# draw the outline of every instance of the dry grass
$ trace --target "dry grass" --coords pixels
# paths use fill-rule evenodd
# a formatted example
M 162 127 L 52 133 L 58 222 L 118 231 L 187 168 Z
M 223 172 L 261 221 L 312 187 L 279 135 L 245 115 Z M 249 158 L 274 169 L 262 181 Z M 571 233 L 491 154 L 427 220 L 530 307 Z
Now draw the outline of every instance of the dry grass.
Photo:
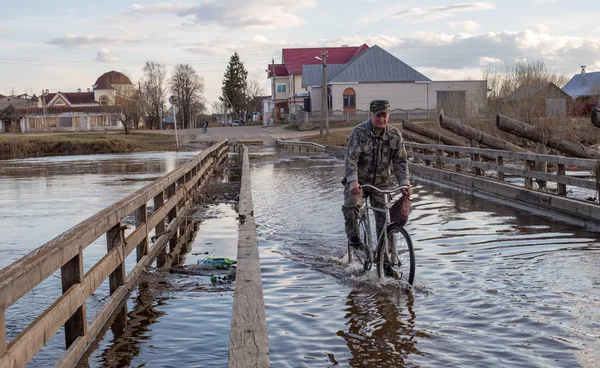
M 134 132 L 127 134 L 121 133 L 84 133 L 62 134 L 30 135 L 20 135 L 0 136 L 0 159 L 63 155 L 121 153 L 126 152 L 175 150 L 175 137 L 170 135 Z

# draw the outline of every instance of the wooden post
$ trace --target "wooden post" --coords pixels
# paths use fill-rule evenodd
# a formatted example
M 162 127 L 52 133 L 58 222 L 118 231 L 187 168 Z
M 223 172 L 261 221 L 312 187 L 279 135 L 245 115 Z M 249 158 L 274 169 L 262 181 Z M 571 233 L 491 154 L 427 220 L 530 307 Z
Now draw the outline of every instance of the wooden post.
M 177 245 L 178 235 L 178 229 L 173 232 L 173 233 L 169 241 L 169 250 L 165 253 L 170 256 Z M 178 205 L 176 205 L 169 211 L 168 215 L 169 223 L 176 219 L 177 215 L 177 211 Z M 169 198 L 175 195 L 176 191 L 174 182 L 169 188 Z M 165 266 L 166 262 L 162 264 L 159 266 L 161 267 Z
M 110 294 L 112 295 L 120 286 L 124 284 L 125 280 L 125 261 L 124 257 L 121 257 L 121 262 L 114 271 L 110 274 L 109 279 Z M 107 239 L 107 250 L 110 251 L 114 248 L 119 247 L 123 245 L 122 228 L 122 223 L 118 223 L 106 233 Z M 122 248 L 120 254 L 123 255 Z
M 546 173 L 547 171 L 547 164 L 545 161 L 537 160 L 536 158 L 535 165 L 535 170 L 539 172 L 543 172 Z M 546 152 L 546 147 L 544 143 L 540 142 L 536 142 L 536 146 L 535 147 L 536 153 L 541 154 L 545 154 Z M 538 184 L 540 189 L 545 188 L 546 188 L 546 181 L 541 179 L 535 179 Z
M 156 213 L 160 208 L 164 206 L 165 200 L 165 195 L 164 191 L 157 195 L 154 199 L 154 209 Z M 157 238 L 165 233 L 166 229 L 165 218 L 162 218 L 159 222 L 155 228 L 155 237 Z M 157 256 L 156 262 L 158 267 L 160 267 L 164 264 L 165 260 L 165 252 L 163 249 Z
M 565 175 L 566 172 L 564 164 L 557 164 L 557 173 L 556 171 L 557 178 L 561 178 L 560 177 Z M 566 184 L 558 183 L 557 184 L 557 194 L 559 195 L 566 196 Z
M 482 169 L 478 168 L 479 167 L 474 167 L 473 170 L 473 174 L 476 176 L 480 176 L 483 174 Z M 474 162 L 480 162 L 480 155 L 475 153 L 474 153 L 472 154 L 471 155 L 471 160 Z M 479 142 L 475 139 L 470 139 L 471 147 L 478 148 L 479 146 Z
M 83 260 L 83 255 L 80 250 L 79 254 L 72 258 L 71 260 L 61 267 L 61 271 L 62 291 L 64 295 L 73 285 L 81 283 L 84 275 Z M 77 337 L 85 335 L 87 326 L 86 317 L 86 305 L 85 301 L 67 321 L 64 326 L 66 347 L 68 349 L 77 338 Z
M 526 175 L 528 171 L 534 171 L 535 169 L 535 161 L 531 160 L 526 160 L 525 163 L 525 173 Z M 528 189 L 532 189 L 533 187 L 533 178 L 531 177 L 525 177 L 525 188 Z
M 5 313 L 4 309 L 0 309 L 0 357 L 5 354 L 7 350 L 6 337 Z
M 146 223 L 147 219 L 147 204 L 143 204 L 136 212 L 136 229 L 141 225 Z M 148 239 L 146 236 L 137 247 L 136 250 L 136 259 L 138 263 L 144 255 L 148 255 Z
M 444 169 L 444 164 L 442 160 L 444 154 L 442 150 L 436 150 L 437 166 L 438 169 Z
M 502 156 L 498 156 L 497 159 L 497 165 L 499 166 L 503 166 L 504 164 L 504 159 Z M 504 181 L 504 172 L 498 171 L 498 181 Z
M 462 169 L 461 165 L 457 164 L 455 166 L 456 172 L 461 172 L 462 170 Z M 454 151 L 454 157 L 455 159 L 459 159 L 460 158 L 459 153 L 458 151 Z

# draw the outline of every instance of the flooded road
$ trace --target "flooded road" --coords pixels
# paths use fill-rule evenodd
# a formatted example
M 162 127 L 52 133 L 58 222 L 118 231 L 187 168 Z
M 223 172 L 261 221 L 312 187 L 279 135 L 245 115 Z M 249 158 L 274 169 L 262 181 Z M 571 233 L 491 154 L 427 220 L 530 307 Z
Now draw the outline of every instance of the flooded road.
M 416 247 L 417 270 L 415 290 L 410 295 L 378 283 L 374 277 L 357 276 L 350 267 L 338 261 L 346 253 L 341 210 L 342 187 L 339 182 L 343 172 L 342 163 L 338 160 L 289 156 L 275 162 L 255 162 L 252 172 L 254 206 L 261 232 L 261 257 L 272 367 L 295 367 L 351 366 L 355 367 L 442 366 L 486 367 L 497 366 L 558 367 L 597 366 L 600 359 L 600 246 L 597 235 L 508 208 L 500 204 L 464 195 L 426 183 L 416 183 L 411 219 L 407 226 Z
M 268 150 L 251 158 L 252 190 L 259 242 L 272 367 L 438 367 L 442 366 L 475 367 L 506 366 L 548 367 L 595 367 L 600 359 L 600 256 L 599 235 L 528 214 L 427 183 L 416 183 L 413 210 L 407 228 L 415 244 L 417 261 L 416 284 L 413 292 L 378 282 L 373 274 L 362 275 L 344 262 L 345 240 L 341 210 L 343 162 L 323 156 L 298 156 Z M 212 285 L 206 276 L 167 274 L 150 274 L 130 296 L 125 324 L 111 328 L 83 366 L 102 367 L 221 367 L 226 366 L 232 296 L 231 285 Z M 129 169 L 110 159 L 112 169 L 97 174 L 92 165 L 70 159 L 50 158 L 32 162 L 14 161 L 10 170 L 2 162 L 0 170 L 1 261 L 7 264 L 73 225 L 147 183 L 128 179 L 156 176 L 184 157 L 161 157 L 159 168 L 146 172 L 142 166 L 149 158 L 134 159 Z M 186 264 L 193 264 L 208 252 L 216 257 L 232 257 L 237 239 L 236 212 L 231 204 L 212 205 L 198 212 L 199 230 Z M 47 366 L 62 354 L 63 336 L 57 335 L 30 366 Z M 9 341 L 28 318 L 20 316 L 31 308 L 13 306 L 6 312 Z M 33 300 L 48 300 L 50 293 L 39 289 Z M 102 289 L 95 298 L 103 299 Z

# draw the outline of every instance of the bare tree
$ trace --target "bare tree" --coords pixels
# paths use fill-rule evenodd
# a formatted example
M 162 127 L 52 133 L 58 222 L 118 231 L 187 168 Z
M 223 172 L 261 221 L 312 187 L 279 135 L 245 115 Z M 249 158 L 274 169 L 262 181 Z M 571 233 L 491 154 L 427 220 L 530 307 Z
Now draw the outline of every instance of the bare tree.
M 192 66 L 188 64 L 176 64 L 174 71 L 169 83 L 172 93 L 178 96 L 182 124 L 184 128 L 190 128 L 194 116 L 204 110 L 204 100 L 203 96 L 204 88 L 204 81 L 196 72 Z
M 507 62 L 500 66 L 491 66 L 484 73 L 483 78 L 487 80 L 488 90 L 488 106 L 491 114 L 503 113 L 533 125 L 534 120 L 545 115 L 546 98 L 540 93 L 550 82 L 561 88 L 568 81 L 567 77 L 549 68 L 542 59 L 537 61 L 515 61 Z
M 143 115 L 143 111 L 142 102 L 140 91 L 136 90 L 132 90 L 128 95 L 123 97 L 123 101 L 121 105 L 121 111 L 120 116 L 125 130 L 125 134 L 129 134 L 130 128 L 139 129 L 139 121 Z
M 160 119 L 161 119 L 165 104 L 165 93 L 166 65 L 151 61 L 147 61 L 143 70 L 144 74 L 141 80 L 140 85 L 141 100 L 143 104 L 143 108 L 150 122 L 150 126 L 155 129 L 160 128 Z

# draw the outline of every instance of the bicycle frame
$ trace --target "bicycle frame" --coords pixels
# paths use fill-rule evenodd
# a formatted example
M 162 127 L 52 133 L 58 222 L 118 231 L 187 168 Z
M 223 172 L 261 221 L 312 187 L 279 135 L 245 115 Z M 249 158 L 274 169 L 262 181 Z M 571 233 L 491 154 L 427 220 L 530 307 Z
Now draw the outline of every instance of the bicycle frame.
M 369 247 L 372 252 L 376 252 L 376 246 L 382 241 L 381 237 L 384 237 L 386 249 L 389 245 L 389 240 L 387 234 L 387 227 L 391 224 L 390 219 L 389 210 L 392 205 L 391 199 L 393 194 L 398 193 L 403 187 L 398 188 L 394 190 L 382 190 L 369 184 L 365 184 L 360 186 L 363 190 L 367 189 L 372 189 L 384 195 L 384 208 L 378 208 L 370 205 L 370 197 L 369 200 L 369 204 L 367 204 L 367 197 L 364 198 L 364 203 L 361 210 L 360 217 L 364 216 L 365 217 L 368 229 L 368 234 Z M 371 245 L 372 239 L 371 231 L 372 227 L 369 211 L 377 212 L 385 214 L 385 221 L 381 233 L 376 238 L 375 248 Z M 375 233 L 377 233 L 377 229 L 375 229 Z

